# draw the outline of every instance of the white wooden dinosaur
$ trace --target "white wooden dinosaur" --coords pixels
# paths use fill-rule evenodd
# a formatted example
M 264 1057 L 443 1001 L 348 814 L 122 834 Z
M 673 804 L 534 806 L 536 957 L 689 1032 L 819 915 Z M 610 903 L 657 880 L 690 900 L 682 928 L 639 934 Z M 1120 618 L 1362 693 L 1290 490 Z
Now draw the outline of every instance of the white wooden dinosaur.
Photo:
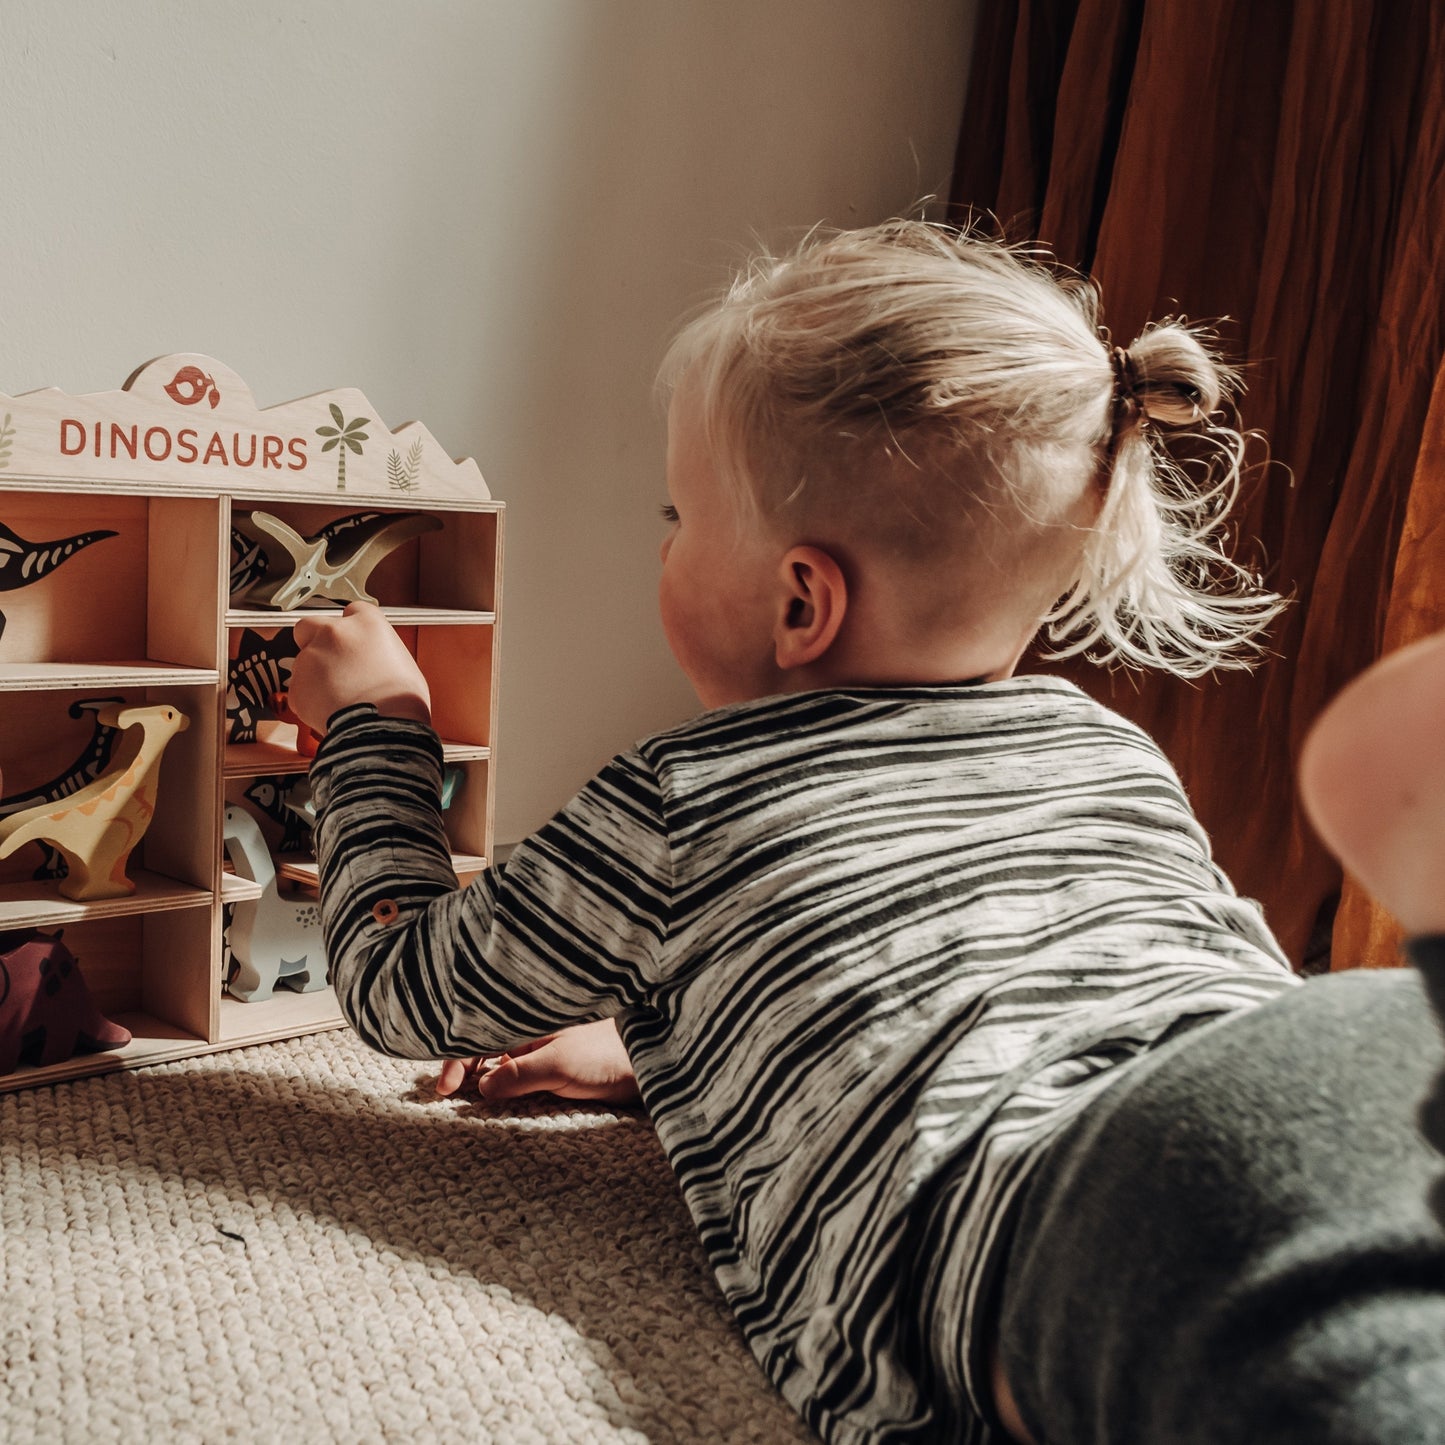
M 288 898 L 280 893 L 274 864 L 257 819 L 240 804 L 230 803 L 225 807 L 223 835 L 225 849 L 238 875 L 262 887 L 261 897 L 236 902 L 228 938 L 237 973 L 227 986 L 232 996 L 247 1002 L 269 998 L 279 982 L 304 993 L 326 986 L 326 965 L 317 903 L 311 898 Z
M 84 787 L 59 800 L 45 802 L 0 820 L 0 859 L 8 856 L 29 841 L 48 843 L 64 856 L 69 871 L 58 887 L 63 896 L 80 902 L 131 895 L 136 885 L 125 875 L 126 864 L 153 819 L 161 756 L 172 737 L 189 726 L 189 719 L 175 705 L 163 704 L 130 707 L 112 703 L 96 711 L 98 720 L 125 733 L 105 771 Z

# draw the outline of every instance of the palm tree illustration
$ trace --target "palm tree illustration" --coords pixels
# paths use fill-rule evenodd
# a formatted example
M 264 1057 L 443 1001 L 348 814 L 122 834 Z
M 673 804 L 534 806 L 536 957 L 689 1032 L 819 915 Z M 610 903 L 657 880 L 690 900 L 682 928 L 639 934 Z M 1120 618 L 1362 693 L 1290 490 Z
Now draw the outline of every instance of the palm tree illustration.
M 369 438 L 360 428 L 368 424 L 370 419 L 362 417 L 346 423 L 342 410 L 333 402 L 329 408 L 335 423 L 335 427 L 325 426 L 317 427 L 317 435 L 328 439 L 323 442 L 322 451 L 338 450 L 338 491 L 346 491 L 346 456 L 348 449 L 360 456 L 363 451 L 363 445 Z

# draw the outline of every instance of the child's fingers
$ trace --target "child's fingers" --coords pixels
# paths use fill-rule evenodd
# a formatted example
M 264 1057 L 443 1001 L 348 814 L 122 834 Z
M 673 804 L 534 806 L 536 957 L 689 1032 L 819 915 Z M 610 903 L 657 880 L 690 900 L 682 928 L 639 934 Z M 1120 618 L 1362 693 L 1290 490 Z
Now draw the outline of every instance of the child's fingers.
M 611 1019 L 574 1027 L 549 1038 L 522 1045 L 511 1053 L 483 1061 L 477 1076 L 478 1091 L 487 1102 L 499 1102 L 545 1091 L 566 1098 L 618 1103 L 636 1102 L 640 1096 L 632 1069 Z
M 489 1103 L 501 1102 L 541 1092 L 566 1093 L 574 1097 L 589 1097 L 575 1092 L 580 1082 L 562 1066 L 555 1053 L 544 1046 L 520 1057 L 505 1055 L 491 1067 L 482 1069 L 477 1081 L 478 1093 Z
M 518 1045 L 508 1051 L 509 1056 L 516 1058 L 530 1054 L 552 1043 L 558 1036 L 554 1034 L 549 1034 Z
M 435 1085 L 435 1092 L 440 1097 L 448 1097 L 454 1094 L 461 1088 L 469 1074 L 474 1072 L 480 1060 L 474 1059 L 449 1059 L 443 1062 L 440 1073 Z
M 363 631 L 389 626 L 379 608 L 363 601 L 351 601 L 341 611 L 309 612 L 299 617 L 293 626 L 293 636 L 298 645 L 304 647 L 312 642 L 339 637 L 352 637 Z
M 444 1061 L 435 1087 L 438 1097 L 451 1097 L 470 1079 L 474 1080 L 479 1096 L 488 1103 L 498 1103 L 539 1093 L 550 1093 L 566 1098 L 616 1103 L 636 1103 L 640 1095 L 629 1059 L 617 1033 L 615 1021 L 609 1019 L 572 1027 L 519 1044 L 507 1053 Z
M 340 622 L 340 615 L 336 614 L 325 615 L 310 613 L 300 616 L 293 626 L 293 637 L 299 647 L 305 647 L 333 630 Z

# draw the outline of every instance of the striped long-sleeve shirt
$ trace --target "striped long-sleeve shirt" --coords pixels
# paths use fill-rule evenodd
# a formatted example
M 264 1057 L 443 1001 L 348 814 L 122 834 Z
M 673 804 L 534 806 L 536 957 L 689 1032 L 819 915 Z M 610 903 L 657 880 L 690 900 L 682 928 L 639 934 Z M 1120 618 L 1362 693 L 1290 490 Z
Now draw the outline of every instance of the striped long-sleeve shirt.
M 650 1113 L 717 1275 L 756 1356 L 784 1395 L 829 1442 L 986 1439 L 986 1309 L 1017 1191 L 1036 1155 L 1126 1064 L 1183 1023 L 1258 1004 L 1295 982 L 1259 914 L 1219 873 L 1174 772 L 1145 734 L 1061 680 L 1025 677 L 984 685 L 814 692 L 714 710 L 621 754 L 502 866 L 457 891 L 438 805 L 442 753 L 431 730 L 359 707 L 338 714 L 313 768 L 325 933 L 333 977 L 346 1016 L 375 1048 L 413 1058 L 494 1052 L 573 1022 L 615 1015 Z

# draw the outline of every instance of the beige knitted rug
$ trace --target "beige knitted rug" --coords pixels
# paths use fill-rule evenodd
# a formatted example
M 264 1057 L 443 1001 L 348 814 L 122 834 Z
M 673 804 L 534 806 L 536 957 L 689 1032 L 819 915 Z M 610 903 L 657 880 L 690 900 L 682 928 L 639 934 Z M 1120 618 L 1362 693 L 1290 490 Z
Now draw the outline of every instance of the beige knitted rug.
M 0 1440 L 7 1442 L 492 1442 L 803 1441 L 812 1439 L 773 1392 L 741 1340 L 709 1272 L 652 1131 L 641 1113 L 553 1103 L 497 1111 L 432 1096 L 428 1066 L 384 1059 L 343 1031 L 0 1096 Z

